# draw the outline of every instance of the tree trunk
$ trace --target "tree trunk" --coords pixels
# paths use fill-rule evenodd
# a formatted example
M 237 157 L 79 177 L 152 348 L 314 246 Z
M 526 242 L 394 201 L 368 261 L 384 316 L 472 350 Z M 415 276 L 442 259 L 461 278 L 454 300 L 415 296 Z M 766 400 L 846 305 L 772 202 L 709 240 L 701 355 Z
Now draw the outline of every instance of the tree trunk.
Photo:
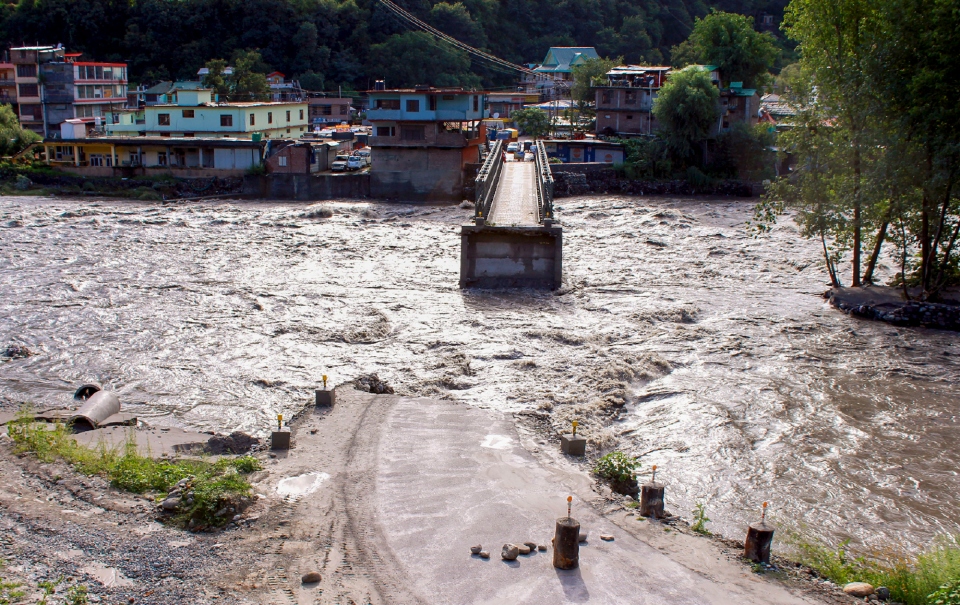
M 837 288 L 842 287 L 832 263 L 825 240 L 825 233 L 822 228 L 820 232 L 825 261 L 831 281 L 832 286 Z
M 929 184 L 931 179 L 932 169 L 932 153 L 928 149 L 926 167 L 926 184 L 923 191 L 921 209 L 921 230 L 920 234 L 921 254 L 921 265 L 920 269 L 921 285 L 921 299 L 925 299 L 929 281 L 930 265 L 931 260 L 930 221 L 929 211 L 930 197 Z
M 883 245 L 891 216 L 893 206 L 891 201 L 891 206 L 889 207 L 878 232 L 875 243 L 874 248 L 868 261 L 867 267 L 862 280 L 864 284 L 873 284 L 873 275 L 877 261 Z
M 861 161 L 859 143 L 859 135 L 854 135 L 854 162 L 854 216 L 853 225 L 854 229 L 853 238 L 852 283 L 852 287 L 861 287 L 860 273 L 861 259 L 861 230 L 862 226 L 861 191 Z

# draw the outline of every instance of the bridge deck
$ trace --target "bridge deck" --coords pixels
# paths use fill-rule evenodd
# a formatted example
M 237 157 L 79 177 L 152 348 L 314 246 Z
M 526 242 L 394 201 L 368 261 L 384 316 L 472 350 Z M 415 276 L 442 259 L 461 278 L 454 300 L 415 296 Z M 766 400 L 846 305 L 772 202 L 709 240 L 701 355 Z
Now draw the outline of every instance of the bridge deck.
M 502 169 L 498 186 L 487 220 L 497 226 L 535 226 L 539 225 L 536 186 L 536 162 L 513 161 L 504 163 Z

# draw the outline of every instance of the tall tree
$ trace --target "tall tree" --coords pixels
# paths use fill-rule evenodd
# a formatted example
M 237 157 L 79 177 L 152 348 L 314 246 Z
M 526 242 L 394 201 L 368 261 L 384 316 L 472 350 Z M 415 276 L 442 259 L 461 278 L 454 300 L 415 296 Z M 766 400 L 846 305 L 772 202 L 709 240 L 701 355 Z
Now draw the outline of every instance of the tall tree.
M 658 133 L 665 141 L 669 150 L 678 158 L 688 162 L 695 159 L 695 150 L 701 150 L 704 164 L 706 153 L 706 142 L 713 132 L 719 118 L 719 91 L 712 82 L 708 73 L 697 67 L 689 67 L 671 75 L 659 92 L 654 102 L 652 112 L 658 123 L 660 129 Z
M 263 62 L 261 55 L 256 49 L 236 52 L 233 59 L 233 74 L 229 77 L 232 85 L 232 94 L 238 100 L 264 100 L 268 98 L 270 88 L 264 73 L 268 68 Z
M 747 88 L 754 88 L 765 83 L 768 72 L 779 56 L 779 51 L 771 34 L 757 32 L 753 26 L 753 19 L 747 16 L 723 12 L 714 12 L 701 19 L 697 19 L 693 30 L 685 44 L 674 50 L 674 65 L 678 62 L 689 64 L 695 62 L 717 66 L 723 83 L 740 82 Z

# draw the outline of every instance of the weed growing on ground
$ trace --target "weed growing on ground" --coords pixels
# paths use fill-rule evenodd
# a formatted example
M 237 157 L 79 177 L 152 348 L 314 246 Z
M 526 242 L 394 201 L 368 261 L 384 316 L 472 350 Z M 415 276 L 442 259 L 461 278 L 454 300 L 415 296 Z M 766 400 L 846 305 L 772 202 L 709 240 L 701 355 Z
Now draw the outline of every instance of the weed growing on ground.
M 629 456 L 619 451 L 615 451 L 607 454 L 600 458 L 592 471 L 601 477 L 612 481 L 621 482 L 628 482 L 636 479 L 636 470 L 641 464 L 638 458 Z
M 786 542 L 797 550 L 799 561 L 814 569 L 822 576 L 840 585 L 856 581 L 868 582 L 874 586 L 885 586 L 890 589 L 892 600 L 909 605 L 960 605 L 960 543 L 957 538 L 941 537 L 926 551 L 914 557 L 907 556 L 901 553 L 890 553 L 852 554 L 848 549 L 849 541 L 843 541 L 836 548 L 805 538 L 797 532 L 788 532 Z M 958 597 L 949 601 L 951 592 Z
M 66 597 L 68 605 L 88 605 L 89 601 L 88 596 L 88 588 L 84 585 L 76 585 L 67 590 Z
M 710 531 L 706 529 L 706 523 L 712 520 L 706 516 L 705 507 L 705 503 L 698 501 L 693 512 L 693 519 L 694 523 L 691 526 L 692 531 L 704 535 L 711 535 Z
M 21 590 L 22 584 L 18 582 L 12 582 L 0 577 L 0 605 L 10 605 L 19 601 L 26 594 L 25 591 Z M 5 565 L 5 561 L 0 559 L 0 571 Z
M 21 410 L 16 420 L 7 426 L 18 453 L 30 453 L 43 462 L 62 460 L 70 464 L 81 474 L 104 476 L 116 488 L 135 493 L 156 492 L 165 495 L 179 482 L 186 478 L 194 500 L 174 518 L 176 522 L 186 525 L 193 521 L 195 526 L 223 526 L 231 518 L 215 514 L 238 498 L 250 494 L 251 486 L 243 475 L 262 469 L 258 461 L 253 455 L 221 459 L 214 463 L 203 460 L 159 460 L 139 454 L 133 432 L 123 445 L 117 448 L 109 448 L 102 442 L 95 448 L 80 445 L 74 440 L 68 427 L 61 423 L 52 424 L 35 422 L 29 409 Z

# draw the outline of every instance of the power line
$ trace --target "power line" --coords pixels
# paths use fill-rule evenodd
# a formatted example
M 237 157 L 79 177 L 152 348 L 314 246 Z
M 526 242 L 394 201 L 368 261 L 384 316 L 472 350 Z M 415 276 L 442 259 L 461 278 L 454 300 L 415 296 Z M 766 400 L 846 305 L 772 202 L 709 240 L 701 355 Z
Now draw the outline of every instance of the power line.
M 415 27 L 429 33 L 477 58 L 493 64 L 494 68 L 506 69 L 512 72 L 517 71 L 528 74 L 536 74 L 533 70 L 507 61 L 462 42 L 435 28 L 413 15 L 390 0 L 378 0 L 383 5 L 396 15 Z

